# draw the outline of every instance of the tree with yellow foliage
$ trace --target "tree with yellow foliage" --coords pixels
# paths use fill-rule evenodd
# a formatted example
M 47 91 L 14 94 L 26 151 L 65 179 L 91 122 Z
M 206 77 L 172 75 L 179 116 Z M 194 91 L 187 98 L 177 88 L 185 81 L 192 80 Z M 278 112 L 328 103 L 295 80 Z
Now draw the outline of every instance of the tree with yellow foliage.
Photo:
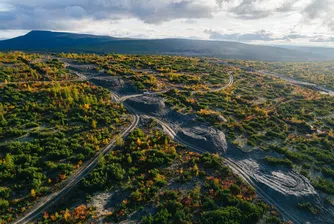
M 196 176 L 200 175 L 199 174 L 199 168 L 197 164 L 195 164 L 193 168 L 193 169 L 195 172 Z
M 91 124 L 91 128 L 96 129 L 97 127 L 97 121 L 96 120 L 92 120 Z
M 139 139 L 141 138 L 137 138 L 137 145 L 141 145 L 142 143 L 143 142 Z
M 90 105 L 88 104 L 84 104 L 84 107 L 87 111 L 90 107 Z
M 67 208 L 64 214 L 64 219 L 67 223 L 70 219 L 71 215 L 68 209 Z
M 119 137 L 117 137 L 116 140 L 116 146 L 122 146 L 124 142 L 123 143 L 123 138 Z
M 35 198 L 36 196 L 36 191 L 33 189 L 31 189 L 31 197 Z

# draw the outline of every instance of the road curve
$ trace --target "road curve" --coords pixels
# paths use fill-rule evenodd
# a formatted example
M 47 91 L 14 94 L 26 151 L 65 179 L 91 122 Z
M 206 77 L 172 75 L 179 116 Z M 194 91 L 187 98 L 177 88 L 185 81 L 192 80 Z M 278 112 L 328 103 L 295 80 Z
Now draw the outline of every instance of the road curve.
M 234 84 L 234 79 L 232 73 L 233 72 L 229 72 L 229 83 L 224 86 L 215 89 L 205 90 L 191 91 L 191 93 L 192 95 L 196 93 L 203 93 L 214 92 L 218 92 L 225 89 L 229 87 Z M 169 89 L 167 89 L 165 90 L 156 92 L 152 92 L 144 94 L 136 94 L 120 97 L 117 98 L 117 101 L 120 103 L 132 98 L 134 98 L 146 95 L 147 96 L 159 94 L 161 94 L 165 93 L 169 91 Z M 187 92 L 189 91 L 179 90 L 182 91 Z
M 165 93 L 169 91 L 169 89 L 165 90 L 156 92 L 152 92 L 145 94 L 144 93 L 140 94 L 128 95 L 129 96 L 118 97 L 118 102 L 120 103 L 126 101 L 128 99 L 134 98 L 146 95 L 147 96 L 161 94 Z
M 70 177 L 67 181 L 65 187 L 58 191 L 51 194 L 44 199 L 33 210 L 28 213 L 23 217 L 14 222 L 18 224 L 31 222 L 37 218 L 44 211 L 52 205 L 66 194 L 77 184 L 97 165 L 100 154 L 105 154 L 111 151 L 117 142 L 115 138 L 110 144 L 101 151 L 101 153 L 94 157 L 79 173 L 75 175 Z M 301 223 L 301 221 L 293 214 L 280 206 L 268 195 L 257 185 L 247 173 L 243 172 L 242 168 L 237 165 L 233 160 L 223 157 L 225 164 L 229 166 L 233 172 L 239 175 L 248 183 L 254 187 L 256 187 L 258 195 L 277 208 L 281 213 L 283 217 L 296 223 Z M 124 137 L 137 127 L 140 118 L 139 115 L 148 117 L 152 119 L 162 126 L 165 132 L 169 135 L 176 141 L 199 153 L 205 153 L 206 151 L 183 140 L 179 138 L 173 129 L 167 124 L 157 118 L 147 115 L 138 111 L 131 107 L 126 104 L 124 104 L 127 110 L 131 113 L 134 118 L 131 126 L 126 129 L 119 137 Z M 164 93 L 168 91 L 169 90 L 145 94 L 138 94 L 120 97 L 117 94 L 113 93 L 114 100 L 121 103 L 128 99 L 133 98 L 139 97 L 145 95 L 152 95 Z M 192 94 L 197 93 L 204 92 L 217 92 L 227 88 L 232 85 L 234 81 L 232 73 L 229 73 L 230 76 L 228 84 L 222 87 L 216 89 L 212 89 L 207 91 L 195 91 L 191 92 Z
M 45 197 L 34 209 L 21 218 L 14 222 L 18 224 L 31 222 L 39 216 L 44 211 L 67 193 L 83 178 L 95 167 L 98 162 L 99 155 L 97 155 L 77 174 L 70 177 L 67 181 L 65 187 L 58 191 L 53 193 L 49 196 Z M 301 223 L 303 222 L 290 211 L 276 203 L 272 197 L 262 190 L 258 183 L 251 177 L 236 163 L 232 160 L 223 156 L 225 165 L 230 167 L 232 171 L 240 176 L 249 184 L 256 188 L 259 196 L 272 205 L 275 206 L 285 219 L 290 220 L 294 223 Z M 125 104 L 124 105 L 134 118 L 132 124 L 118 137 L 124 137 L 137 127 L 140 117 L 138 116 L 145 116 L 154 120 L 163 127 L 164 131 L 176 141 L 199 153 L 205 153 L 206 151 L 185 141 L 177 136 L 174 130 L 167 124 L 155 117 L 147 115 L 136 110 Z M 165 93 L 169 90 L 144 94 L 138 94 L 120 97 L 113 93 L 113 97 L 115 101 L 121 103 L 128 99 L 139 97 L 145 95 L 152 95 Z M 234 83 L 232 72 L 229 72 L 229 83 L 222 87 L 205 91 L 192 91 L 191 94 L 197 93 L 216 92 L 226 89 Z M 106 154 L 115 146 L 116 140 L 115 138 L 106 148 L 102 150 L 101 154 Z M 76 74 L 80 77 L 76 80 L 67 80 L 70 81 L 83 81 L 83 77 L 78 73 Z
M 224 159 L 224 163 L 229 166 L 234 173 L 237 174 L 243 178 L 247 183 L 256 188 L 257 192 L 258 195 L 263 199 L 272 205 L 276 207 L 285 219 L 293 221 L 294 224 L 302 223 L 302 221 L 292 213 L 276 203 L 274 199 L 262 190 L 259 185 L 255 182 L 253 180 L 248 174 L 243 171 L 241 167 L 232 160 L 223 156 L 222 156 Z M 159 119 L 142 113 L 132 108 L 131 110 L 135 113 L 145 117 L 153 119 L 155 121 L 162 126 L 165 133 L 169 135 L 172 139 L 189 148 L 196 152 L 203 153 L 208 152 L 204 150 L 185 141 L 178 137 L 175 131 L 167 124 Z
M 33 221 L 40 216 L 42 212 L 46 210 L 64 196 L 77 184 L 97 165 L 100 155 L 104 155 L 108 153 L 113 149 L 116 144 L 116 137 L 112 141 L 93 158 L 78 170 L 72 175 L 63 183 L 65 185 L 59 190 L 54 192 L 50 195 L 43 197 L 39 203 L 32 209 L 27 213 L 13 222 L 13 223 L 18 224 L 28 223 Z M 131 124 L 125 131 L 120 134 L 117 138 L 122 138 L 129 134 L 133 130 L 138 126 L 140 118 L 139 115 L 140 113 L 126 104 L 124 104 L 127 110 L 132 114 L 133 120 Z M 75 72 L 78 77 L 77 79 L 68 80 L 62 81 L 38 81 L 16 82 L 0 83 L 0 85 L 9 84 L 24 84 L 40 82 L 41 83 L 71 82 L 79 81 L 83 81 L 87 80 L 85 76 L 78 72 Z M 163 91 L 145 94 L 139 94 L 121 97 L 114 93 L 112 93 L 114 98 L 117 102 L 122 103 L 126 100 L 132 98 L 139 97 L 145 95 L 152 95 L 161 94 L 167 92 L 168 90 Z M 233 77 L 230 72 L 230 80 L 228 84 L 218 89 L 211 90 L 202 92 L 211 92 L 218 91 L 224 89 L 233 84 Z M 169 131 L 171 135 L 176 135 L 172 129 L 168 129 L 170 127 L 166 124 L 162 127 L 166 126 Z M 161 121 L 155 118 L 150 117 L 160 123 Z M 69 63 L 64 66 L 68 67 Z M 164 124 L 163 122 L 160 124 Z
M 284 218 L 285 218 L 292 221 L 296 224 L 298 223 L 302 223 L 302 221 L 292 213 L 276 203 L 274 199 L 272 198 L 262 190 L 261 189 L 256 182 L 255 183 L 252 179 L 247 173 L 243 172 L 242 168 L 240 167 L 232 160 L 223 156 L 222 157 L 224 158 L 224 162 L 230 167 L 232 171 L 242 177 L 247 183 L 256 188 L 257 192 L 258 195 L 265 200 L 277 208 Z M 154 117 L 149 116 L 145 115 L 148 117 L 154 120 L 162 126 L 165 132 L 169 135 L 176 141 L 199 153 L 204 153 L 208 151 L 206 151 L 183 140 L 178 137 L 174 131 L 169 125 L 162 121 Z
M 19 224 L 27 223 L 31 222 L 40 216 L 42 212 L 49 208 L 53 204 L 64 196 L 77 184 L 97 165 L 100 155 L 104 155 L 108 153 L 113 149 L 116 144 L 116 139 L 125 137 L 127 135 L 137 127 L 139 123 L 140 117 L 132 112 L 131 108 L 127 108 L 133 115 L 133 120 L 130 126 L 117 137 L 113 139 L 109 145 L 108 145 L 102 150 L 81 169 L 81 171 L 69 177 L 66 181 L 65 186 L 61 190 L 54 192 L 50 195 L 45 197 L 41 200 L 39 204 L 37 204 L 35 208 L 27 213 L 22 217 L 12 223 Z
M 278 78 L 290 83 L 297 85 L 306 87 L 310 87 L 319 92 L 325 93 L 331 96 L 334 96 L 334 90 L 317 84 L 292 78 L 293 77 L 288 77 L 281 74 L 277 74 L 263 70 L 257 70 L 259 71 L 254 71 L 261 74 Z
M 214 92 L 218 92 L 227 88 L 233 85 L 234 81 L 234 79 L 232 73 L 233 72 L 228 72 L 229 76 L 229 83 L 224 86 L 214 89 L 212 89 L 204 91 L 199 90 L 197 91 L 192 91 L 191 93 L 192 95 L 196 93 L 203 93 Z

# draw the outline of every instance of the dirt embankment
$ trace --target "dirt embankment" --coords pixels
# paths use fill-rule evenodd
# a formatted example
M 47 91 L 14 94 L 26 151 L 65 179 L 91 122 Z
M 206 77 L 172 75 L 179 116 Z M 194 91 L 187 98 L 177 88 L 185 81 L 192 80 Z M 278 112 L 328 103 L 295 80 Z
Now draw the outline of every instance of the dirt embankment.
M 261 150 L 256 150 L 252 152 L 243 152 L 233 145 L 227 145 L 224 133 L 219 130 L 213 128 L 198 120 L 196 115 L 185 115 L 174 111 L 167 107 L 162 98 L 155 96 L 145 96 L 127 99 L 125 102 L 137 111 L 145 115 L 157 118 L 165 123 L 175 132 L 176 136 L 185 142 L 203 149 L 205 151 L 222 153 L 228 159 L 232 161 L 235 166 L 239 167 L 239 175 L 249 177 L 252 181 L 254 186 L 258 192 L 263 192 L 267 197 L 262 198 L 267 202 L 271 203 L 282 211 L 289 214 L 297 220 L 296 223 L 334 223 L 334 210 L 332 206 L 324 205 L 324 201 L 322 197 L 313 187 L 307 178 L 295 172 L 290 168 L 269 165 L 264 159 L 265 156 L 278 156 Z M 98 80 L 104 82 L 104 86 L 111 89 L 119 94 L 132 95 L 135 88 L 131 88 L 125 84 L 118 81 L 115 76 L 115 81 Z M 296 204 L 309 202 L 320 210 L 320 214 L 316 215 L 304 210 L 298 209 Z
M 251 152 L 244 152 L 238 149 L 236 146 L 229 144 L 229 146 L 225 156 L 234 162 L 240 169 L 242 174 L 251 178 L 254 183 L 256 183 L 256 190 L 263 192 L 271 198 L 275 203 L 286 211 L 287 211 L 300 221 L 296 223 L 334 223 L 334 211 L 332 206 L 326 205 L 322 197 L 314 188 L 306 177 L 295 172 L 290 168 L 282 166 L 274 166 L 267 163 L 264 159 L 265 156 L 273 156 L 277 157 L 276 153 L 265 152 L 261 150 L 255 150 Z M 320 214 L 314 215 L 310 212 L 297 208 L 298 203 L 305 203 L 310 202 L 312 206 L 313 206 L 320 210 Z
M 154 96 L 143 96 L 127 100 L 126 103 L 140 112 L 147 115 L 158 118 L 170 126 L 176 134 L 177 137 L 190 144 L 209 152 L 214 152 L 224 153 L 224 157 L 229 158 L 235 165 L 239 167 L 242 173 L 241 176 L 248 176 L 255 184 L 255 188 L 269 197 L 271 201 L 274 201 L 274 205 L 293 215 L 298 220 L 297 223 L 333 223 L 333 211 L 325 206 L 323 200 L 313 187 L 307 178 L 295 172 L 290 168 L 269 165 L 264 159 L 265 156 L 276 156 L 261 150 L 246 153 L 231 145 L 227 146 L 224 133 L 219 130 L 214 129 L 202 122 L 198 120 L 196 115 L 184 115 L 171 110 L 167 107 L 161 98 Z M 322 212 L 318 215 L 314 215 L 310 212 L 296 208 L 298 203 L 307 203 L 308 201 Z
M 101 86 L 103 87 L 111 90 L 122 96 L 123 95 L 127 95 L 136 94 L 140 93 L 137 89 L 136 87 L 129 83 L 124 82 L 121 78 L 117 77 L 109 76 L 97 76 L 90 79 L 90 81 L 96 85 Z
M 227 148 L 227 146 L 226 141 L 224 133 L 218 130 L 211 128 L 210 128 L 203 126 L 196 126 L 189 128 L 185 128 L 179 127 L 177 133 L 178 137 L 182 139 L 187 142 L 191 142 L 192 144 L 197 146 L 209 152 L 214 152 L 212 153 L 220 152 L 218 153 L 224 152 Z
M 127 104 L 144 114 L 150 115 L 156 117 L 157 117 L 167 123 L 175 132 L 178 138 L 197 146 L 202 148 L 209 152 L 217 153 L 216 152 L 222 153 L 227 149 L 227 145 L 224 133 L 221 131 L 210 127 L 204 124 L 198 120 L 196 115 L 185 115 L 171 110 L 167 107 L 162 99 L 158 97 L 147 96 L 137 97 L 138 98 L 128 99 L 126 102 Z

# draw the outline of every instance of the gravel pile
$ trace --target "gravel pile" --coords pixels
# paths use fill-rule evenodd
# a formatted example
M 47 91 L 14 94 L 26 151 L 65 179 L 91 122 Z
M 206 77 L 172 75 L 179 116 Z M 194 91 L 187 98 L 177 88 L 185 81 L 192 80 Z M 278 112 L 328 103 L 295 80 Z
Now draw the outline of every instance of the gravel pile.
M 198 120 L 196 115 L 185 115 L 171 110 L 167 107 L 162 99 L 158 97 L 146 96 L 141 97 L 133 98 L 126 101 L 129 105 L 139 111 L 152 116 L 157 117 L 170 125 L 176 133 L 178 137 L 187 142 L 193 145 L 201 148 L 210 152 L 217 153 L 224 153 L 227 149 L 227 145 L 224 133 L 221 131 L 205 125 L 200 121 Z
M 227 149 L 227 145 L 224 133 L 223 132 L 209 127 L 201 126 L 195 126 L 191 128 L 185 127 L 187 128 L 182 128 L 182 126 L 179 126 L 179 130 L 177 133 L 178 137 L 182 139 L 187 142 L 191 143 L 192 145 L 196 146 L 213 153 L 224 153 Z

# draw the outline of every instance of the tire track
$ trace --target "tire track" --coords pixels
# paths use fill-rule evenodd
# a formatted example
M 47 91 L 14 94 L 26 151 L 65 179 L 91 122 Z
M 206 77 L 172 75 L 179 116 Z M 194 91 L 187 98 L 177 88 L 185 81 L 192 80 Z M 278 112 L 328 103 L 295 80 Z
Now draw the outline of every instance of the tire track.
M 27 223 L 31 222 L 40 216 L 42 212 L 46 210 L 69 192 L 71 191 L 74 186 L 80 182 L 83 178 L 87 176 L 87 174 L 95 168 L 101 155 L 105 155 L 111 151 L 115 147 L 117 138 L 123 138 L 136 128 L 138 126 L 140 118 L 137 114 L 132 114 L 133 120 L 130 126 L 117 137 L 113 139 L 111 143 L 107 146 L 90 161 L 87 164 L 82 170 L 76 174 L 71 176 L 67 181 L 65 185 L 61 190 L 57 191 L 46 197 L 35 206 L 30 212 L 26 214 L 21 218 L 12 223 L 19 224 Z M 131 113 L 132 112 L 131 108 L 127 108 Z

